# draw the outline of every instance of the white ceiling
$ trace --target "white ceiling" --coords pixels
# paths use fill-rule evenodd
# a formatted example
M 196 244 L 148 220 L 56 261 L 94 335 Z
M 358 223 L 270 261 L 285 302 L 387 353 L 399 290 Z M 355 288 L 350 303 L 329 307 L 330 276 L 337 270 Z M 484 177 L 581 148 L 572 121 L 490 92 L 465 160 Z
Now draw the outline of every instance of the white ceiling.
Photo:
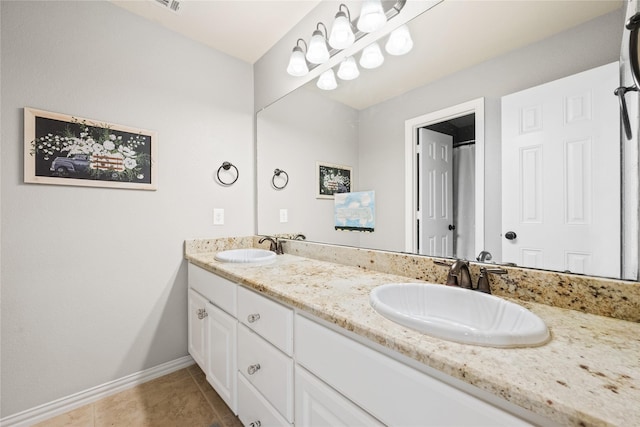
M 114 4 L 181 34 L 248 63 L 253 64 L 265 53 L 308 13 L 319 4 L 321 0 L 180 0 L 179 12 L 175 12 L 161 5 L 155 0 L 111 0 Z

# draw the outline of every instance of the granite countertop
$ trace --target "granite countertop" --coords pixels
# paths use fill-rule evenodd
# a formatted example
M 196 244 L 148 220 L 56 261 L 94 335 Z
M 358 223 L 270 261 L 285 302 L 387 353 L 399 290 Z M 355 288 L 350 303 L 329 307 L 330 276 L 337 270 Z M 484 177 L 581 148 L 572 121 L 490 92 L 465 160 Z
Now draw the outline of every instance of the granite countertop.
M 186 258 L 192 263 L 334 324 L 424 364 L 563 425 L 596 426 L 626 426 L 640 424 L 640 324 L 531 302 L 516 301 L 544 319 L 553 337 L 550 342 L 540 347 L 503 349 L 460 344 L 431 337 L 396 324 L 375 312 L 369 305 L 369 292 L 378 285 L 393 282 L 420 282 L 411 278 L 287 254 L 278 256 L 274 263 L 258 266 L 217 262 L 214 258 L 215 252 L 187 253 Z

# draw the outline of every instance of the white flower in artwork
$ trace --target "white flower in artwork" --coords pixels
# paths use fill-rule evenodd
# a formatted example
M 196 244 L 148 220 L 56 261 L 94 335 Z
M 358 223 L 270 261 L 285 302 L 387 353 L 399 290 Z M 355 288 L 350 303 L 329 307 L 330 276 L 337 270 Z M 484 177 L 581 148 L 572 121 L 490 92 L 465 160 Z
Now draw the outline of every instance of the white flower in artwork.
M 124 164 L 125 168 L 130 169 L 132 169 L 136 167 L 137 165 L 137 163 L 135 159 L 130 158 L 126 158 L 124 161 Z
M 109 137 L 109 138 L 111 141 L 115 141 L 116 140 L 116 136 L 114 134 L 110 134 Z
M 137 178 L 141 180 L 142 179 L 144 179 L 144 174 L 139 174 L 138 173 Z
M 103 145 L 106 150 L 112 150 L 115 148 L 115 144 L 110 140 L 108 140 L 104 142 Z

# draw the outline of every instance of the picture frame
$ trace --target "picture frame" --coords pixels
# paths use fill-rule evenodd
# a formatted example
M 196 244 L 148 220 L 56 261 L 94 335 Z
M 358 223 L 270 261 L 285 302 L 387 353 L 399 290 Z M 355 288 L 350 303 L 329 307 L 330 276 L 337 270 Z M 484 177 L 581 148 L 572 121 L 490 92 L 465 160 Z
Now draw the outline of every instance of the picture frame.
M 323 199 L 334 199 L 334 193 L 340 193 L 351 192 L 352 184 L 352 168 L 353 167 L 322 162 L 316 162 L 316 198 Z
M 25 107 L 24 112 L 24 183 L 146 190 L 157 190 L 157 132 L 68 115 Z

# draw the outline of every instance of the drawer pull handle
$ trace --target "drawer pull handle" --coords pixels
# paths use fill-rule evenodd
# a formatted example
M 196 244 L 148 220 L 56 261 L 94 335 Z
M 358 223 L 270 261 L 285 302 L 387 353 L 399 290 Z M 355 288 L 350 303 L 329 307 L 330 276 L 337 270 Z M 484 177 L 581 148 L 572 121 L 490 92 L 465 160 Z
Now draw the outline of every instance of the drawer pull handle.
M 206 311 L 206 309 L 202 309 L 202 308 L 197 310 L 197 316 L 199 320 L 203 320 L 204 318 L 208 316 L 208 314 Z
M 259 320 L 260 318 L 260 314 L 259 314 L 255 313 L 257 314 L 252 314 L 248 315 L 247 319 L 249 323 L 253 323 Z
M 260 371 L 260 364 L 253 364 L 255 365 L 250 365 L 247 370 L 248 374 L 251 375 L 255 374 L 259 369 Z
M 251 422 L 249 425 L 249 427 L 259 427 L 261 426 L 261 422 L 259 420 L 257 421 Z

